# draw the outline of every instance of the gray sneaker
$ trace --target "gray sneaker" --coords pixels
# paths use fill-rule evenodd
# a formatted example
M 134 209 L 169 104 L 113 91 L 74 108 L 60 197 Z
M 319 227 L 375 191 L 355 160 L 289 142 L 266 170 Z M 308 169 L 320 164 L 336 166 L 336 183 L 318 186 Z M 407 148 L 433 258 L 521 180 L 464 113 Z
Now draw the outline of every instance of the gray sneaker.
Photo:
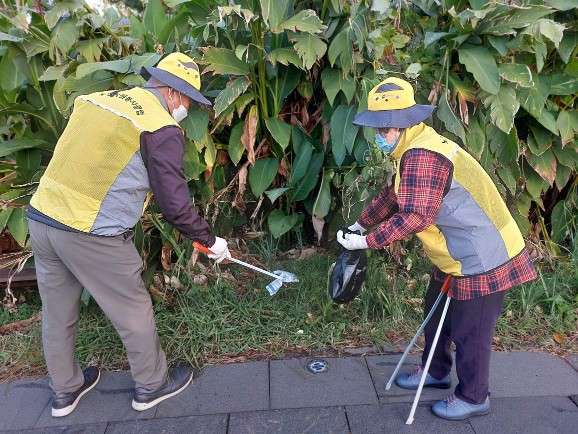
M 432 412 L 437 416 L 441 418 L 454 421 L 463 420 L 476 416 L 487 415 L 490 411 L 490 405 L 489 396 L 482 404 L 472 404 L 460 399 L 453 394 L 451 394 L 444 400 L 436 402 L 432 407 Z
M 83 396 L 86 394 L 96 386 L 100 379 L 100 370 L 96 367 L 88 367 L 83 371 L 84 379 L 84 383 L 77 391 L 65 393 L 54 394 L 51 406 L 51 413 L 53 417 L 63 417 L 68 415 L 74 411 Z
M 423 367 L 418 366 L 414 371 L 399 375 L 395 380 L 396 385 L 401 388 L 411 390 L 417 390 L 423 371 Z M 447 389 L 451 387 L 451 378 L 449 374 L 440 380 L 437 380 L 428 373 L 425 380 L 424 387 Z
M 169 370 L 167 378 L 164 385 L 153 391 L 142 388 L 135 388 L 132 404 L 132 409 L 139 411 L 145 411 L 157 405 L 161 402 L 182 392 L 193 380 L 194 371 L 190 365 L 179 365 Z

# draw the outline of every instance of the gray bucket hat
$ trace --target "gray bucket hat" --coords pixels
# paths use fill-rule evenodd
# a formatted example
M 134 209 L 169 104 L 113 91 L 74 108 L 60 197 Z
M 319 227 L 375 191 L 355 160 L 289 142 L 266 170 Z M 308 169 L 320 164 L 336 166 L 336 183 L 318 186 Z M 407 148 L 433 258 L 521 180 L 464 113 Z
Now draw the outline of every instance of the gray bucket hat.
M 394 77 L 390 77 L 377 85 L 369 92 L 368 99 L 368 110 L 358 113 L 354 118 L 353 122 L 355 125 L 376 128 L 385 128 L 389 127 L 398 128 L 408 128 L 418 124 L 431 116 L 435 107 L 431 105 L 421 105 L 415 103 L 413 87 L 407 81 Z
M 192 58 L 182 53 L 171 53 L 159 62 L 158 67 L 143 67 L 140 72 L 141 76 L 147 80 L 152 77 L 166 85 L 174 89 L 198 103 L 208 107 L 212 106 L 211 102 L 201 94 L 200 89 L 201 85 L 199 68 Z

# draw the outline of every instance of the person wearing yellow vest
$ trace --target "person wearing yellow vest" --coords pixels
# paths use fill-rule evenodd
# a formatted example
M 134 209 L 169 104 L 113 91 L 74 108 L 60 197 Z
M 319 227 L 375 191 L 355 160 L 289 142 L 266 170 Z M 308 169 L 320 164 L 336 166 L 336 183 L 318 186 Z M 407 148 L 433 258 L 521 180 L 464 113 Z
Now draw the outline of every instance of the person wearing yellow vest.
M 89 292 L 115 327 L 125 346 L 135 386 L 132 407 L 138 411 L 146 410 L 179 393 L 192 382 L 193 371 L 190 365 L 181 365 L 168 369 L 165 355 L 160 346 L 155 325 L 151 300 L 141 276 L 143 263 L 132 241 L 132 230 L 144 211 L 145 199 L 151 190 L 166 219 L 187 237 L 210 248 L 213 260 L 220 261 L 229 256 L 227 241 L 213 235 L 207 222 L 200 217 L 192 205 L 189 190 L 183 172 L 184 135 L 178 123 L 184 119 L 191 103 L 210 107 L 211 103 L 202 95 L 199 68 L 188 55 L 172 52 L 155 67 L 142 68 L 141 74 L 148 80 L 145 87 L 101 92 L 77 97 L 69 121 L 54 150 L 53 156 L 30 203 L 27 213 L 40 295 L 42 300 L 42 328 L 44 353 L 53 391 L 52 416 L 63 417 L 74 411 L 81 398 L 99 382 L 100 372 L 96 366 L 82 370 L 74 357 L 75 328 L 79 318 L 79 304 L 83 287 Z
M 390 77 L 373 88 L 368 95 L 368 109 L 355 117 L 354 124 L 376 129 L 375 143 L 384 153 L 390 153 L 397 166 L 394 185 L 383 189 L 363 211 L 359 219 L 345 231 L 338 231 L 337 241 L 347 249 L 381 249 L 394 242 L 416 234 L 421 241 L 426 254 L 434 265 L 425 299 L 424 314 L 429 313 L 447 275 L 451 276 L 448 295 L 453 299 L 437 345 L 426 381 L 425 387 L 451 388 L 450 372 L 452 365 L 451 341 L 456 345 L 456 366 L 459 383 L 452 395 L 432 405 L 432 411 L 439 417 L 451 420 L 460 420 L 489 413 L 489 366 L 492 340 L 506 290 L 537 277 L 521 233 L 492 180 L 476 160 L 457 144 L 441 135 L 424 123 L 434 110 L 433 106 L 416 104 L 412 86 L 402 79 Z M 425 330 L 425 346 L 421 362 L 425 365 L 441 314 L 441 303 Z M 397 377 L 396 384 L 404 389 L 418 389 L 422 371 L 421 365 L 415 370 Z M 374 226 L 373 230 L 366 235 L 367 229 Z

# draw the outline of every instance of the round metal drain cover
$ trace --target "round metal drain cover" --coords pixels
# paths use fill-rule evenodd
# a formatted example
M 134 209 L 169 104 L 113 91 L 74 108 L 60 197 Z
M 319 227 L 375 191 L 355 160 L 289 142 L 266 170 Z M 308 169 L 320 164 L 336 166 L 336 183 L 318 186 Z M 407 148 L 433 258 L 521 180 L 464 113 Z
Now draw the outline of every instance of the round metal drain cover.
M 314 359 L 307 363 L 307 370 L 312 373 L 315 374 L 323 373 L 327 371 L 328 369 L 328 364 L 325 360 L 319 359 Z

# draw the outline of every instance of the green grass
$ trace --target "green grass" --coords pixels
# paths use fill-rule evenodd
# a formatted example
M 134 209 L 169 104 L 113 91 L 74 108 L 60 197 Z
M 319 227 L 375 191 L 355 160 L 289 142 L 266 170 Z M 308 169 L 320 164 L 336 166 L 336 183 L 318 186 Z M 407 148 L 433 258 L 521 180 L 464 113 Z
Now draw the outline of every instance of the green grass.
M 414 255 L 406 258 L 404 266 L 394 265 L 387 254 L 374 252 L 371 256 L 366 286 L 360 296 L 350 304 L 343 306 L 333 305 L 326 292 L 327 269 L 334 258 L 330 255 L 320 254 L 306 260 L 274 263 L 273 255 L 268 255 L 270 269 L 282 268 L 295 273 L 301 278 L 301 283 L 285 285 L 273 298 L 263 289 L 268 281 L 255 275 L 243 273 L 235 264 L 225 267 L 236 276 L 238 284 L 234 286 L 219 278 L 211 278 L 206 286 L 189 285 L 187 289 L 169 292 L 168 302 L 155 304 L 155 316 L 163 347 L 170 361 L 187 360 L 198 366 L 208 361 L 241 360 L 245 358 L 278 357 L 289 354 L 303 354 L 360 345 L 402 342 L 413 334 L 423 315 L 421 301 L 427 285 L 427 274 L 430 267 L 426 259 Z M 500 319 L 496 343 L 501 348 L 540 348 L 561 351 L 576 350 L 576 324 L 578 308 L 576 261 L 557 262 L 556 270 L 547 271 L 544 267 L 540 280 L 508 292 L 503 315 Z M 77 354 L 81 363 L 96 363 L 108 369 L 126 368 L 126 356 L 120 340 L 109 322 L 92 300 L 88 307 L 83 305 L 77 338 Z M 24 332 L 0 337 L 0 378 L 42 371 L 39 324 Z M 39 307 L 29 304 L 16 314 L 29 317 Z M 553 333 L 560 333 L 565 340 L 562 346 L 552 340 Z M 6 313 L 1 319 L 6 322 Z

